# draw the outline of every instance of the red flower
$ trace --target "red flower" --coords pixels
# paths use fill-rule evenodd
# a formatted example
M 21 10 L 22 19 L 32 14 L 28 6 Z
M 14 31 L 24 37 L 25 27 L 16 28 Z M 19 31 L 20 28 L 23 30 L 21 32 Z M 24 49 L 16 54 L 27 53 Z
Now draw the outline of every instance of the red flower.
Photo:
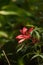
M 30 28 L 29 30 L 25 27 L 21 30 L 19 31 L 22 33 L 15 38 L 19 40 L 18 43 L 22 43 L 24 40 L 32 38 L 31 37 L 30 32 L 32 32 L 33 28 Z

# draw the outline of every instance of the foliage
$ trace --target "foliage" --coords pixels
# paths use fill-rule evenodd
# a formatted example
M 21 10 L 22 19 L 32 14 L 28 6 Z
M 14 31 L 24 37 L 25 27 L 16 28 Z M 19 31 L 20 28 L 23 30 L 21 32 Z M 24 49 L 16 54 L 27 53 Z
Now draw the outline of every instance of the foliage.
M 1 0 L 0 1 L 0 61 L 1 59 L 0 64 L 5 65 L 39 65 L 43 64 L 43 1 L 41 0 L 3 0 L 5 1 Z M 25 37 L 27 38 L 21 43 L 17 43 L 19 42 L 17 41 L 20 37 L 17 39 L 15 38 L 20 35 L 21 34 L 22 34 L 23 37 L 24 39 L 24 35 L 27 36 L 27 34 L 31 36 L 30 38 L 28 37 L 29 38 Z M 24 27 L 28 29 L 29 30 L 30 30 L 30 32 L 28 31 L 27 30 L 25 35 L 25 33 L 23 34 L 23 29 Z M 35 29 L 31 30 L 29 29 L 33 28 Z M 22 33 L 21 32 L 20 34 L 20 30 L 22 30 Z M 2 60 L 3 64 L 1 62 Z

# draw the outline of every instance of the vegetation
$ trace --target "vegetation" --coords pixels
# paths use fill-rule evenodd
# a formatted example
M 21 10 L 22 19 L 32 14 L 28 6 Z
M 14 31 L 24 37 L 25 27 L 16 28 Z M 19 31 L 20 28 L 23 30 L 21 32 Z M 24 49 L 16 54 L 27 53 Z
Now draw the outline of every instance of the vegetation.
M 43 65 L 43 0 L 0 0 L 0 65 Z

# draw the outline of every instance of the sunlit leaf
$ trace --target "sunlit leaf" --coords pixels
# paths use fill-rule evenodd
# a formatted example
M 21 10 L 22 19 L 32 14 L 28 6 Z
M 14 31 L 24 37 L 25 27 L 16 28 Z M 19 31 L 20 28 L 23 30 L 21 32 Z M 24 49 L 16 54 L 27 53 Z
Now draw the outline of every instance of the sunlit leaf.
M 34 25 L 26 24 L 27 27 L 34 27 Z
M 20 15 L 16 12 L 12 11 L 0 11 L 0 14 L 3 15 Z
M 24 15 L 22 16 L 26 15 L 29 16 L 33 16 L 33 14 L 21 8 L 20 8 L 16 5 L 9 5 L 7 6 L 3 6 L 2 9 L 3 10 L 9 11 L 9 13 L 11 9 L 11 11 L 10 15 L 13 11 L 14 14 L 12 15 L 16 14 L 17 16 L 19 13 L 20 16 Z
M 6 37 L 7 39 L 8 36 L 6 32 L 2 31 L 0 31 L 0 37 Z

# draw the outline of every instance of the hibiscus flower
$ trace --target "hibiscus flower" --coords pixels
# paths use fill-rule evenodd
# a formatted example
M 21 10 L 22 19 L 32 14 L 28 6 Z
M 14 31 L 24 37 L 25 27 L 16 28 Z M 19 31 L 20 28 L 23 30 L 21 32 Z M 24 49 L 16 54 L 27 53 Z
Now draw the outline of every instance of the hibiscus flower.
M 24 40 L 29 39 L 31 38 L 31 34 L 30 34 L 33 30 L 33 28 L 30 28 L 29 30 L 25 27 L 24 26 L 22 30 L 20 30 L 20 33 L 22 33 L 15 38 L 20 41 L 17 42 L 19 43 L 22 43 Z

